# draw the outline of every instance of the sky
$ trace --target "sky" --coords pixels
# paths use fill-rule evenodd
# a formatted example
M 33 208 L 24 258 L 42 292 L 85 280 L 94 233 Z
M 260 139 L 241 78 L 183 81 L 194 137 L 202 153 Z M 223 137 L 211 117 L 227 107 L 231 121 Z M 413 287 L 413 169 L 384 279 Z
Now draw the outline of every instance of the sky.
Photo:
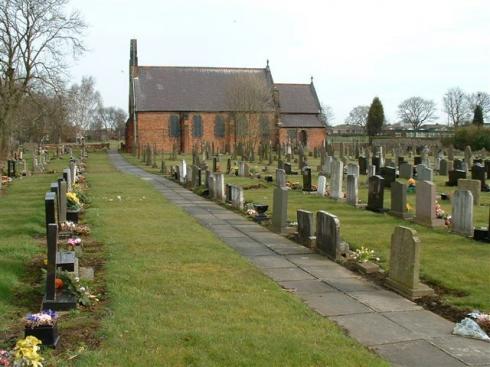
M 150 0 L 73 0 L 70 6 L 79 10 L 88 26 L 84 38 L 88 51 L 74 63 L 71 69 L 71 82 L 76 83 L 84 76 L 93 76 L 106 106 L 116 106 L 127 110 L 129 44 L 132 37 L 138 40 L 139 65 L 258 67 L 264 67 L 269 60 L 274 81 L 285 83 L 309 83 L 312 76 L 320 101 L 332 108 L 335 117 L 334 124 L 342 124 L 352 108 L 359 105 L 369 105 L 376 95 L 382 100 L 388 122 L 398 122 L 397 107 L 404 99 L 415 96 L 431 99 L 437 103 L 439 122 L 447 124 L 447 118 L 442 111 L 442 98 L 447 89 L 458 86 L 467 92 L 490 91 L 490 1 L 486 0 L 390 0 L 326 0 L 322 1 L 258 0 L 188 0 L 184 1 Z

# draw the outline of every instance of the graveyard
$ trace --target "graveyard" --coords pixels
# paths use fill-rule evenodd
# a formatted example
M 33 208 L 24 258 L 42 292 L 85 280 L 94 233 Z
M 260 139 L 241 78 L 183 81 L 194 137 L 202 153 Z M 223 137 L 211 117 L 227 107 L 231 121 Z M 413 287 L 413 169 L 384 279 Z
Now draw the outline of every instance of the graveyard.
M 399 2 L 339 1 L 335 2 L 249 1 L 124 2 L 53 0 L 0 0 L 0 367 L 386 367 L 490 367 L 490 94 L 488 84 L 490 2 Z
M 303 209 L 314 213 L 320 210 L 325 210 L 334 214 L 341 220 L 341 239 L 347 242 L 355 249 L 363 246 L 374 250 L 381 258 L 380 263 L 385 270 L 389 270 L 390 237 L 394 227 L 398 225 L 407 225 L 417 230 L 423 244 L 421 259 L 421 274 L 424 281 L 440 289 L 443 301 L 461 311 L 490 308 L 490 298 L 487 291 L 489 264 L 485 259 L 490 255 L 489 246 L 449 231 L 447 226 L 442 225 L 438 228 L 430 228 L 392 216 L 387 213 L 379 214 L 349 205 L 345 200 L 337 200 L 302 191 L 303 181 L 302 174 L 287 175 L 287 181 L 298 186 L 298 190 L 288 190 L 287 218 L 289 222 L 297 222 L 297 210 Z M 276 160 L 269 164 L 268 159 L 248 163 L 254 173 L 245 178 L 232 174 L 225 174 L 225 184 L 235 185 L 247 188 L 243 191 L 245 202 L 267 204 L 271 217 L 273 210 L 273 191 L 276 186 L 275 181 Z M 481 191 L 480 198 L 480 205 L 474 207 L 473 217 L 474 227 L 488 227 L 490 194 Z M 457 187 L 446 186 L 447 176 L 433 175 L 437 194 L 444 193 L 452 196 Z M 359 175 L 358 203 L 368 203 L 368 175 Z M 143 167 L 150 172 L 161 174 L 161 156 L 155 168 L 130 155 L 125 155 L 128 160 Z M 173 160 L 172 154 L 166 154 L 163 160 L 167 169 L 177 165 L 183 159 L 192 163 L 192 155 L 182 155 Z M 408 214 L 415 215 L 416 199 L 415 191 L 407 194 Z M 451 214 L 451 201 L 438 199 L 438 203 L 446 213 Z M 390 189 L 386 187 L 384 194 L 384 208 L 390 209 L 391 204 Z M 227 160 L 231 157 L 223 154 L 220 158 L 220 171 L 226 173 Z M 312 167 L 320 167 L 321 159 L 308 156 L 308 164 Z M 313 168 L 311 178 L 313 185 L 318 182 L 319 171 Z M 214 166 L 211 156 L 206 162 L 208 167 Z M 274 181 L 269 183 L 264 179 L 267 175 L 272 176 Z M 344 174 L 343 192 L 347 191 L 346 177 Z M 238 160 L 233 160 L 232 168 L 238 169 Z M 292 163 L 293 170 L 299 172 L 298 163 Z M 355 157 L 351 157 L 350 163 L 356 163 Z M 400 182 L 406 183 L 408 179 L 399 179 Z M 260 179 L 254 178 L 255 174 L 261 175 Z M 460 151 L 461 158 L 465 155 Z M 267 166 L 267 172 L 262 171 Z

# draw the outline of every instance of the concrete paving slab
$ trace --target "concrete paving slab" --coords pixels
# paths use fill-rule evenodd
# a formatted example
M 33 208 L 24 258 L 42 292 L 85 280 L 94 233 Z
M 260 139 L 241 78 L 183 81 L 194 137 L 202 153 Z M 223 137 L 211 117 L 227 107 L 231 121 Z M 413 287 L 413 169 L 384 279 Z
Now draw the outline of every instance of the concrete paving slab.
M 347 293 L 351 292 L 368 291 L 374 291 L 382 289 L 375 284 L 366 280 L 359 276 L 355 276 L 348 278 L 333 278 L 326 280 L 328 284 L 337 289 Z
M 420 339 L 419 335 L 395 323 L 382 315 L 373 312 L 373 313 L 358 314 L 332 317 L 331 319 L 347 330 L 349 334 L 361 343 L 368 346 L 373 346 L 390 343 Z
M 287 256 L 288 260 L 302 267 L 304 266 L 311 267 L 321 267 L 330 265 L 335 263 L 324 256 L 317 254 L 309 254 L 305 255 L 293 255 Z
M 485 364 L 490 364 L 490 343 L 458 336 L 446 336 L 448 337 L 436 338 L 431 341 L 434 345 L 440 348 L 446 352 L 462 361 L 470 366 L 479 366 Z
M 326 283 L 316 279 L 310 280 L 288 281 L 279 281 L 278 283 L 284 288 L 296 293 L 301 294 L 322 294 L 328 292 L 335 292 L 336 290 L 328 285 Z
M 417 340 L 381 345 L 374 348 L 376 352 L 393 363 L 394 366 L 407 367 L 464 367 L 466 365 L 424 340 Z
M 338 291 L 333 291 L 323 294 L 304 294 L 300 296 L 308 305 L 323 316 L 334 316 L 355 314 L 368 313 L 372 313 L 373 310 L 354 299 L 343 293 Z
M 348 293 L 353 297 L 370 307 L 379 312 L 396 311 L 403 311 L 418 310 L 423 309 L 415 303 L 404 298 L 390 291 L 381 289 L 373 291 L 354 292 Z
M 264 273 L 276 281 L 304 280 L 309 279 L 314 279 L 314 277 L 307 273 L 301 270 L 296 267 L 292 267 L 290 268 L 282 268 L 268 269 L 264 269 Z
M 295 265 L 288 261 L 283 257 L 278 255 L 273 255 L 271 256 L 260 256 L 254 257 L 250 259 L 252 263 L 253 263 L 260 268 L 288 268 L 295 267 Z
M 413 311 L 389 312 L 383 313 L 383 315 L 398 324 L 406 328 L 424 336 L 437 337 L 450 336 L 453 329 L 454 323 L 443 318 L 431 312 L 424 310 L 417 310 Z
M 302 268 L 310 273 L 316 277 L 322 280 L 328 281 L 332 279 L 345 278 L 356 278 L 359 276 L 354 273 L 343 267 L 337 264 L 331 264 L 331 265 L 319 267 L 315 267 L 303 266 Z

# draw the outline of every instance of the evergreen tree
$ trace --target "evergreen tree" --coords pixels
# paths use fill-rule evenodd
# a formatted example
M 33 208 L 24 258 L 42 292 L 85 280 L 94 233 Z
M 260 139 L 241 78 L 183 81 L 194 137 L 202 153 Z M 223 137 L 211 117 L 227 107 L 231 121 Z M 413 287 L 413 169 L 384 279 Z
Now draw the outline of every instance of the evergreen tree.
M 481 106 L 477 104 L 474 111 L 473 124 L 480 126 L 482 126 L 484 123 L 483 111 Z
M 381 102 L 379 98 L 375 97 L 369 109 L 366 126 L 367 130 L 368 136 L 372 137 L 380 133 L 382 129 L 385 119 L 383 107 Z

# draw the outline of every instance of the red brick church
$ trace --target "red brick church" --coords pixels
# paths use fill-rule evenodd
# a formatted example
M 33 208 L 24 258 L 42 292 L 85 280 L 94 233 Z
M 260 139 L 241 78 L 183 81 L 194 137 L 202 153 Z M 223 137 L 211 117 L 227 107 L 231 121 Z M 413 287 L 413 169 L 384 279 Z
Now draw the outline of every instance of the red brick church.
M 256 148 L 258 143 L 278 145 L 290 141 L 294 143 L 300 142 L 309 148 L 319 147 L 326 137 L 326 128 L 322 120 L 321 107 L 312 81 L 308 84 L 286 84 L 274 83 L 268 63 L 265 68 L 182 67 L 156 66 L 138 66 L 137 49 L 137 40 L 131 40 L 130 45 L 129 92 L 129 118 L 126 125 L 125 147 L 127 151 L 132 152 L 149 144 L 154 146 L 157 152 L 170 152 L 174 149 L 187 153 L 192 151 L 193 146 L 199 146 L 205 143 L 214 144 L 215 148 L 222 152 L 231 152 L 240 142 L 248 144 Z

